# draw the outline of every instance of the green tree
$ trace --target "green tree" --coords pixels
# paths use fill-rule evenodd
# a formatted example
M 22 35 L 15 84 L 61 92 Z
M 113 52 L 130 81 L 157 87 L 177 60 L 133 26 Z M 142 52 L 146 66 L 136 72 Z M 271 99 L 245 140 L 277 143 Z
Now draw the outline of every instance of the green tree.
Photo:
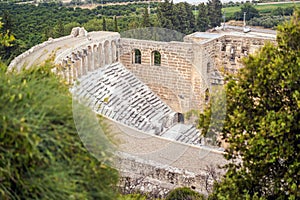
M 77 22 L 71 22 L 64 25 L 64 31 L 66 35 L 70 34 L 73 28 L 76 27 L 80 27 L 80 24 Z
M 102 25 L 102 20 L 98 19 L 92 19 L 87 22 L 83 24 L 83 26 L 88 32 L 93 31 L 98 31 L 102 30 L 103 26 Z
M 187 187 L 182 187 L 184 188 L 177 188 L 169 192 L 169 193 L 166 198 L 166 200 L 203 200 L 205 199 L 204 196 L 194 191 Z
M 162 28 L 173 29 L 174 17 L 175 17 L 173 7 L 173 1 L 171 2 L 168 1 L 170 0 L 165 0 L 164 2 L 159 4 L 157 8 L 157 13 L 160 24 L 160 25 Z
M 0 175 L 1 179 L 0 184 L 0 199 L 92 199 L 101 199 L 105 200 L 110 199 L 115 200 L 117 195 L 114 187 L 118 179 L 116 171 L 95 158 L 88 152 L 81 142 L 77 133 L 74 123 L 72 112 L 72 99 L 66 85 L 55 75 L 51 71 L 52 65 L 43 66 L 17 73 L 5 73 L 6 66 L 1 65 L 0 70 L 0 89 L 1 93 L 0 98 Z M 102 153 L 106 153 L 103 149 Z
M 65 35 L 65 30 L 64 25 L 61 20 L 59 20 L 53 29 L 53 37 L 56 38 L 61 37 Z
M 144 27 L 150 27 L 151 25 L 149 14 L 148 7 L 146 6 L 145 5 L 144 10 L 142 17 L 142 21 L 141 26 Z
M 300 199 L 300 181 L 299 177 L 300 167 L 300 90 L 299 86 L 300 74 L 300 11 L 298 10 L 291 20 L 278 28 L 277 39 L 278 45 L 268 44 L 262 48 L 258 54 L 250 56 L 244 62 L 245 66 L 234 79 L 227 84 L 227 116 L 225 126 L 223 132 L 223 136 L 230 144 L 225 157 L 232 161 L 237 161 L 226 166 L 228 170 L 223 180 L 217 184 L 212 197 L 216 199 Z
M 197 30 L 204 32 L 205 31 L 209 28 L 209 24 L 210 24 L 208 15 L 208 11 L 207 7 L 204 3 L 200 3 L 198 6 L 198 13 L 196 22 L 197 26 Z
M 9 30 L 5 31 L 7 32 L 1 33 L 0 34 L 0 43 L 2 47 L 8 47 L 12 46 L 12 42 L 16 39 L 15 38 L 11 33 L 10 35 Z M 0 20 L 0 29 L 2 28 L 3 24 Z
M 117 19 L 116 15 L 115 17 L 114 15 L 114 30 L 115 32 L 119 32 L 118 24 Z
M 211 29 L 217 26 L 220 26 L 222 18 L 222 4 L 220 0 L 209 0 L 207 4 L 208 8 L 208 15 Z
M 6 31 L 0 32 L 0 51 L 1 57 L 0 55 L 0 60 L 4 60 L 9 62 L 11 60 L 12 56 L 11 52 L 10 54 L 11 49 L 15 44 L 15 38 L 13 34 L 12 35 L 8 29 L 4 30 Z M 3 24 L 0 20 L 0 31 L 2 28 Z
M 207 138 L 208 138 L 212 139 L 210 145 L 215 145 L 215 146 L 219 145 L 220 141 L 218 139 L 223 129 L 226 113 L 226 97 L 224 87 L 219 85 L 214 85 L 216 86 L 211 86 L 210 90 L 211 88 L 210 94 L 204 94 L 209 96 L 209 103 L 207 107 L 205 108 L 203 113 L 200 113 L 199 118 L 198 128 L 201 129 L 201 135 Z
M 249 20 L 255 17 L 259 17 L 259 13 L 257 9 L 251 4 L 250 3 L 246 3 L 241 7 L 241 11 L 234 13 L 235 17 L 235 19 L 239 20 L 243 20 L 244 13 L 246 13 L 245 19 L 248 20 Z
M 9 12 L 8 11 L 4 11 L 3 14 L 2 18 L 3 26 L 2 28 L 3 32 L 9 32 L 9 34 L 13 34 L 14 30 L 14 23 L 12 18 Z
M 104 16 L 102 18 L 102 29 L 103 31 L 107 31 L 106 20 Z

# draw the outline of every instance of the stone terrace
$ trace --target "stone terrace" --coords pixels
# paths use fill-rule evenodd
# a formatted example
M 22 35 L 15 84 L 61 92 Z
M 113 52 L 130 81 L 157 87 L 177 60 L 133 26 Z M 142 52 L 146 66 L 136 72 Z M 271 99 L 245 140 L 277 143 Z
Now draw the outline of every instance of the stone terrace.
M 178 124 L 176 116 L 176 113 L 157 96 L 144 84 L 138 79 L 120 63 L 116 63 L 114 64 L 105 66 L 78 79 L 77 85 L 72 90 L 73 94 L 78 95 L 79 100 L 84 102 L 97 113 L 103 115 L 112 120 L 126 125 L 146 133 L 158 135 L 171 139 L 186 143 L 194 144 L 198 144 L 200 134 L 194 126 L 190 125 Z

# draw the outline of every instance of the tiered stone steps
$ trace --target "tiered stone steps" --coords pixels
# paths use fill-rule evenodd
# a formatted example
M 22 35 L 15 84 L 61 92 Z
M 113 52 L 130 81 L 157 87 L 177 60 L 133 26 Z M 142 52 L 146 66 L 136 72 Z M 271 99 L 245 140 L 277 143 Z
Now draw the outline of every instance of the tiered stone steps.
M 78 80 L 79 83 L 73 88 L 73 92 L 81 101 L 85 101 L 89 107 L 93 108 L 94 111 L 107 117 L 114 120 L 147 133 L 158 134 L 166 129 L 168 127 L 164 127 L 162 122 L 170 118 L 176 114 L 163 102 L 145 85 L 140 81 L 120 63 L 117 63 L 112 65 L 107 66 L 96 71 L 92 72 Z
M 106 117 L 144 132 L 157 135 L 185 143 L 196 144 L 199 138 L 199 131 L 191 125 L 177 124 L 174 121 L 176 113 L 157 96 L 144 84 L 139 80 L 119 62 L 111 65 L 106 66 L 88 74 L 80 78 L 77 83 L 72 89 L 73 94 L 82 102 L 83 102 L 93 109 L 97 113 L 106 116 Z M 174 134 L 170 134 L 176 130 L 181 130 Z
M 201 144 L 200 143 L 200 132 L 194 127 L 196 126 L 190 125 L 181 124 L 177 124 L 175 125 L 162 134 L 160 135 L 163 137 L 164 137 L 175 140 L 180 142 L 187 143 L 197 145 Z

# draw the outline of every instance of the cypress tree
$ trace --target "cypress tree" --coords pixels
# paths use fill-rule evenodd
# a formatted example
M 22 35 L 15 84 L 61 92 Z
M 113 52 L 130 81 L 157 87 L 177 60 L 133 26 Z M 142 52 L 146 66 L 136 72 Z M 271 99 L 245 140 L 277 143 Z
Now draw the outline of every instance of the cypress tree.
M 115 32 L 119 32 L 117 21 L 117 19 L 115 15 L 114 18 L 114 30 Z
M 106 22 L 105 17 L 103 17 L 102 20 L 102 29 L 103 31 L 107 31 Z
M 141 23 L 142 27 L 150 27 L 151 25 L 150 19 L 149 15 L 148 8 L 146 5 L 144 8 L 144 12 L 142 18 L 142 25 Z
M 198 31 L 202 31 L 203 32 L 207 30 L 209 26 L 209 24 L 208 11 L 207 7 L 204 3 L 200 3 L 198 6 L 197 24 L 197 27 Z
M 208 5 L 207 3 L 208 9 L 208 15 L 210 23 L 210 27 L 213 28 L 220 25 L 221 24 L 222 16 L 222 4 L 220 0 L 209 0 Z

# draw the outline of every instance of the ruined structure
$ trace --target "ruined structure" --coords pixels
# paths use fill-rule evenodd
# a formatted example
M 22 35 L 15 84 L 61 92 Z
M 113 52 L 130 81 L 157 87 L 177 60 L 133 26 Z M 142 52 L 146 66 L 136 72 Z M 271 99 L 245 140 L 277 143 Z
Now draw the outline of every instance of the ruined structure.
M 241 59 L 260 48 L 267 41 L 275 42 L 275 35 L 248 33 L 221 32 L 217 33 L 203 33 L 197 32 L 185 37 L 183 42 L 166 42 L 121 38 L 118 33 L 108 32 L 94 32 L 88 33 L 82 28 L 74 28 L 69 36 L 56 39 L 51 39 L 30 49 L 13 60 L 9 66 L 9 70 L 25 68 L 41 63 L 49 57 L 53 57 L 56 66 L 54 72 L 63 77 L 71 87 L 71 91 L 80 101 L 85 102 L 97 113 L 105 116 L 108 122 L 118 127 L 117 139 L 122 141 L 119 150 L 121 155 L 117 163 L 123 176 L 121 183 L 123 183 L 125 192 L 132 190 L 131 183 L 140 180 L 134 188 L 147 192 L 152 192 L 156 188 L 154 195 L 162 197 L 171 189 L 178 186 L 188 186 L 204 194 L 208 192 L 215 177 L 209 175 L 208 168 L 213 168 L 219 173 L 223 173 L 216 169 L 218 165 L 222 165 L 226 162 L 222 156 L 223 152 L 211 147 L 205 146 L 200 140 L 200 134 L 193 124 L 184 124 L 184 113 L 193 110 L 202 110 L 209 99 L 210 90 L 213 85 L 223 85 L 223 72 L 235 73 L 242 66 Z

